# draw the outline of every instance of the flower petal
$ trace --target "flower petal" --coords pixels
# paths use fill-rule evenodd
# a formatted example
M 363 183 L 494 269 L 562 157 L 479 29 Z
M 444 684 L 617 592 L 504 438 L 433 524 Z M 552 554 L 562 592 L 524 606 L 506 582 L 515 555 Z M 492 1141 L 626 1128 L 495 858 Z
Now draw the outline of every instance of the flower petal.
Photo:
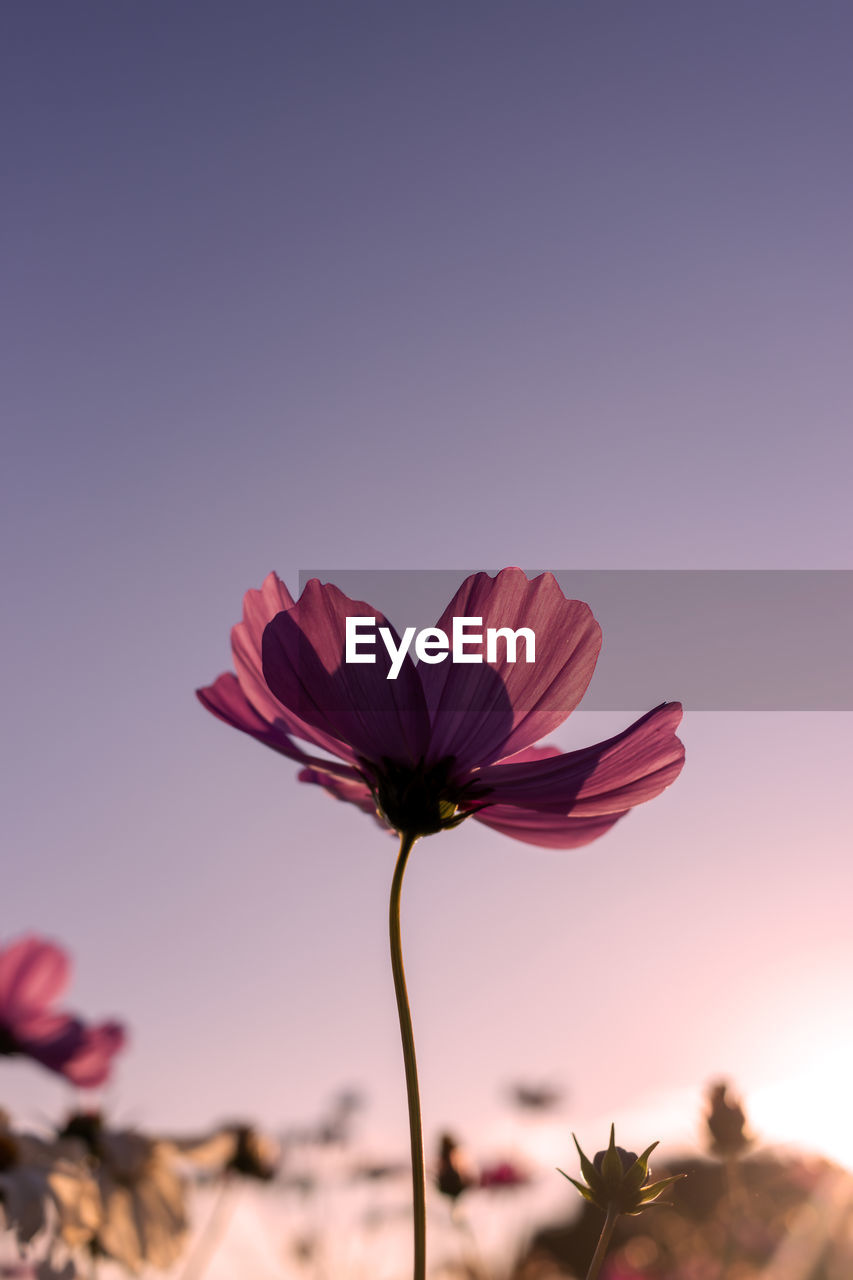
M 255 738 L 288 758 L 317 770 L 349 780 L 357 779 L 359 775 L 348 765 L 315 757 L 303 751 L 291 738 L 280 719 L 271 724 L 262 718 L 249 703 L 235 674 L 228 672 L 223 674 L 210 686 L 196 690 L 196 695 L 201 703 L 218 718 Z
M 52 1069 L 57 1070 L 80 1045 L 84 1032 L 84 1023 L 74 1015 L 61 1012 L 40 1011 L 32 1013 L 15 1021 L 13 1034 L 20 1053 L 24 1053 Z
M 429 736 L 429 721 L 418 672 L 407 655 L 395 680 L 386 679 L 391 661 L 377 634 L 374 663 L 349 663 L 344 660 L 346 617 L 369 616 L 376 619 L 376 627 L 389 626 L 383 616 L 364 602 L 353 601 L 334 586 L 311 579 L 294 608 L 279 613 L 265 628 L 262 641 L 263 675 L 272 693 L 287 709 L 313 728 L 351 745 L 357 755 L 377 763 L 385 758 L 413 764 L 425 755 Z M 400 640 L 391 627 L 396 647 Z
M 236 676 L 229 671 L 219 676 L 213 684 L 196 690 L 196 695 L 201 703 L 213 714 L 231 726 L 237 728 L 291 759 L 304 763 L 309 758 L 291 739 L 280 719 L 276 722 L 264 719 L 250 704 Z
M 126 1043 L 126 1029 L 118 1022 L 111 1021 L 85 1029 L 85 1034 L 79 1047 L 61 1069 L 61 1073 L 72 1083 L 80 1087 L 95 1087 L 105 1083 L 110 1073 L 113 1057 Z
M 481 618 L 483 636 L 487 628 L 531 628 L 535 637 L 535 660 L 526 663 L 524 638 L 520 638 L 516 662 L 507 662 L 507 646 L 501 638 L 498 642 L 498 658 L 492 662 L 462 664 L 447 660 L 437 665 L 418 665 L 433 728 L 430 759 L 454 756 L 461 770 L 511 756 L 556 729 L 579 703 L 591 679 L 601 644 L 601 632 L 587 604 L 566 598 L 552 574 L 543 574 L 531 581 L 519 568 L 505 568 L 493 579 L 483 572 L 467 577 L 436 626 L 451 635 L 454 616 Z
M 557 746 L 550 744 L 541 744 L 525 748 L 509 757 L 503 759 L 501 763 L 519 763 L 553 758 L 563 754 Z
M 0 953 L 0 1020 L 8 1026 L 19 1019 L 42 1012 L 66 988 L 70 974 L 69 956 L 57 945 L 29 935 L 13 943 Z
M 299 781 L 319 785 L 332 795 L 335 799 L 352 804 L 375 819 L 384 830 L 390 830 L 378 815 L 374 798 L 368 786 L 360 779 L 345 779 L 324 774 L 312 768 L 304 768 L 298 775 Z
M 488 799 L 498 805 L 516 805 L 524 809 L 589 818 L 623 813 L 632 807 L 657 795 L 679 775 L 684 762 L 684 747 L 674 733 L 683 715 L 680 703 L 664 703 L 646 714 L 621 733 L 606 741 L 584 749 L 531 762 L 508 762 L 483 769 L 476 777 L 490 789 Z
M 580 847 L 596 839 L 616 823 L 623 814 L 618 814 L 595 818 L 589 818 L 524 809 L 509 805 L 495 805 L 483 809 L 473 815 L 476 820 L 509 837 L 544 847 L 566 849 Z
M 262 639 L 265 628 L 278 613 L 291 609 L 295 604 L 286 586 L 272 571 L 264 581 L 260 590 L 250 589 L 243 598 L 243 621 L 234 627 L 231 632 L 232 650 L 237 678 L 248 701 L 261 717 L 272 725 L 278 722 L 290 733 L 309 742 L 353 764 L 356 758 L 348 744 L 322 732 L 303 721 L 280 703 L 271 692 L 264 677 L 262 663 Z

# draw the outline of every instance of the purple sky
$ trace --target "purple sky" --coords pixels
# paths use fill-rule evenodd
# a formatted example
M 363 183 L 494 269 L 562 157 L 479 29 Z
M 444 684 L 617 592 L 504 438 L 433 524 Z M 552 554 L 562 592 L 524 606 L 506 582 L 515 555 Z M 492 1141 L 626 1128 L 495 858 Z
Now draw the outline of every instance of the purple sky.
M 4 189 L 4 703 L 2 937 L 36 930 L 68 943 L 78 967 L 71 1002 L 89 1015 L 123 1015 L 134 1035 L 109 1098 L 119 1116 L 168 1126 L 251 1112 L 272 1126 L 315 1114 L 338 1085 L 356 1083 L 372 1096 L 369 1123 L 405 1147 L 404 1094 L 384 929 L 394 851 L 363 817 L 296 783 L 289 765 L 205 715 L 192 693 L 230 665 L 228 634 L 244 593 L 274 567 L 295 591 L 299 568 L 319 564 L 405 569 L 514 564 L 561 568 L 851 568 L 851 152 L 853 11 L 843 2 L 601 3 L 168 3 L 15 5 L 0 16 Z M 671 1132 L 689 1131 L 705 1080 L 726 1071 L 750 1090 L 852 1056 L 850 927 L 849 714 L 695 714 L 684 724 L 689 764 L 675 788 L 584 852 L 549 854 L 467 826 L 416 848 L 404 893 L 404 927 L 428 1134 L 443 1124 L 486 1133 L 501 1084 L 517 1075 L 560 1079 L 573 1090 L 565 1118 L 594 1149 L 593 1123 L 658 1096 L 687 1101 Z M 20 1116 L 56 1111 L 64 1091 L 25 1063 L 8 1065 L 2 1099 Z M 623 727 L 629 715 L 578 713 L 560 740 L 577 746 Z M 628 1146 L 665 1134 L 626 1132 Z

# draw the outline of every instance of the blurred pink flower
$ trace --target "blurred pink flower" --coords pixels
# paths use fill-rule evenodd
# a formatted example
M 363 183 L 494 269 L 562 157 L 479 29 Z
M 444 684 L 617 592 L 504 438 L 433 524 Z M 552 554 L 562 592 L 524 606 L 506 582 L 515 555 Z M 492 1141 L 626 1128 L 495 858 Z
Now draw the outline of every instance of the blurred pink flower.
M 632 807 L 656 796 L 680 774 L 685 750 L 674 732 L 683 714 L 679 703 L 662 703 L 619 734 L 594 746 L 566 753 L 535 743 L 560 725 L 580 701 L 591 678 L 601 644 L 601 632 L 587 604 L 566 598 L 551 573 L 529 580 L 519 568 L 507 568 L 492 578 L 481 572 L 466 579 L 436 625 L 449 635 L 455 616 L 482 618 L 483 627 L 533 628 L 536 638 L 535 663 L 496 661 L 469 664 L 413 662 L 407 654 L 396 679 L 386 679 L 391 659 L 377 643 L 375 664 L 344 663 L 346 617 L 373 616 L 377 627 L 389 625 L 377 610 L 313 579 L 296 603 L 275 573 L 244 596 L 243 621 L 232 629 L 234 668 L 197 694 L 213 714 L 305 767 L 298 776 L 375 815 L 390 829 L 422 836 L 456 825 L 469 816 L 505 834 L 537 845 L 566 848 L 581 846 L 600 836 Z M 296 739 L 335 758 L 309 754 Z
M 531 1180 L 529 1173 L 513 1161 L 509 1160 L 501 1160 L 496 1163 L 483 1167 L 480 1172 L 479 1184 L 481 1188 L 490 1189 L 497 1189 L 512 1188 L 528 1185 Z
M 28 935 L 0 949 L 0 1055 L 26 1055 L 80 1087 L 93 1087 L 103 1084 L 108 1077 L 113 1056 L 125 1043 L 125 1030 L 119 1023 L 111 1021 L 89 1027 L 74 1015 L 55 1011 L 51 1007 L 68 983 L 70 968 L 69 956 L 56 944 Z

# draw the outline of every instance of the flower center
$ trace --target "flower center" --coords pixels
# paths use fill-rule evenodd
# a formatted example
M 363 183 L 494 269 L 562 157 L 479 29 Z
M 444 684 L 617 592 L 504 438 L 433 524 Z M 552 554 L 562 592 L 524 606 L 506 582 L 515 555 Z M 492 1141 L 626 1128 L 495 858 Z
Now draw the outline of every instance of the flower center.
M 10 1056 L 20 1053 L 20 1048 L 14 1036 L 8 1028 L 0 1023 L 0 1056 Z
M 0 1173 L 5 1172 L 16 1167 L 20 1158 L 20 1154 L 18 1146 L 11 1134 L 0 1130 Z
M 471 802 L 485 795 L 487 790 L 473 781 L 459 783 L 453 779 L 455 757 L 447 757 L 427 768 L 422 761 L 416 766 L 402 765 L 383 756 L 380 767 L 363 761 L 364 773 L 381 815 L 397 832 L 415 836 L 425 836 L 457 826 L 469 815 L 469 811 L 460 811 L 458 805 Z

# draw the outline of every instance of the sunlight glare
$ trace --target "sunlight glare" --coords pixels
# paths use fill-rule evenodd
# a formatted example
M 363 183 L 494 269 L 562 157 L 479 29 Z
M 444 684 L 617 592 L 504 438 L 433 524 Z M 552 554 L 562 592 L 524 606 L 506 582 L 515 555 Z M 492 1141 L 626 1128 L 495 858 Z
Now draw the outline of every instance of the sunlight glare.
M 850 1107 L 850 1082 L 853 1077 L 853 1035 L 849 1034 L 842 1044 L 835 1043 L 816 1056 L 809 1065 L 797 1073 L 751 1090 L 745 1100 L 750 1126 L 759 1140 L 794 1144 L 802 1149 L 825 1155 L 853 1171 L 853 1112 Z

